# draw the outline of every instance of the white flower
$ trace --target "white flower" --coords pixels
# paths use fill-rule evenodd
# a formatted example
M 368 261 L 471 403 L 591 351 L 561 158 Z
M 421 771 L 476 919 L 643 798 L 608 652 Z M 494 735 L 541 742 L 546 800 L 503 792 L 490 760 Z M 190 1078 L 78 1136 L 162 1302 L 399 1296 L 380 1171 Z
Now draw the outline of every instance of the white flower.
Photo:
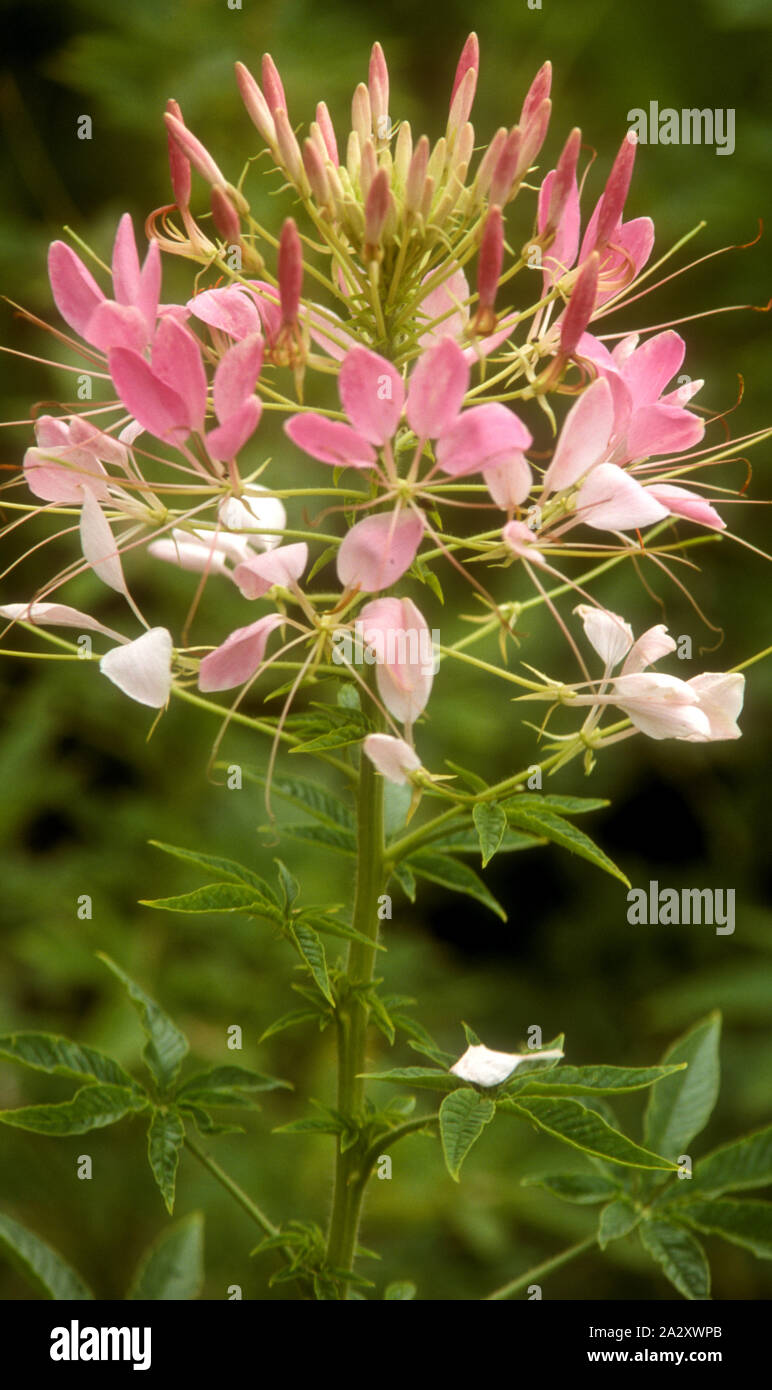
M 483 1045 L 471 1045 L 460 1059 L 450 1069 L 451 1073 L 465 1080 L 484 1087 L 492 1087 L 500 1084 L 515 1072 L 521 1064 L 538 1058 L 559 1060 L 564 1055 L 562 1049 L 554 1049 L 528 1052 L 524 1054 L 512 1054 L 490 1050 Z

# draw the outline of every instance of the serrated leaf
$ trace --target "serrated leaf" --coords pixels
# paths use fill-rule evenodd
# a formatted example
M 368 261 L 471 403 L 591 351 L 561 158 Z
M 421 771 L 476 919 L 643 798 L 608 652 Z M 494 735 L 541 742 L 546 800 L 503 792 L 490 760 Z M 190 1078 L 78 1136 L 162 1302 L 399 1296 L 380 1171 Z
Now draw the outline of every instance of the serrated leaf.
M 525 792 L 500 803 L 505 811 L 517 811 L 522 807 L 540 811 L 552 812 L 562 816 L 571 816 L 590 812 L 607 807 L 611 804 L 607 799 L 591 798 L 557 795 L 544 795 L 533 792 Z
M 185 1130 L 183 1119 L 176 1109 L 154 1109 L 148 1130 L 148 1159 L 152 1173 L 161 1193 L 168 1212 L 173 1213 L 177 1172 L 181 1147 L 184 1141 Z
M 358 687 L 353 681 L 344 681 L 339 685 L 336 698 L 336 702 L 339 708 L 361 710 L 361 700 Z
M 362 740 L 372 727 L 371 721 L 359 710 L 314 704 L 314 709 L 317 713 L 311 717 L 324 726 L 321 730 L 289 750 L 292 754 L 306 753 L 344 746 Z
M 183 861 L 191 863 L 208 871 L 213 870 L 224 879 L 248 885 L 256 890 L 258 895 L 272 901 L 276 901 L 273 891 L 267 882 L 249 868 L 231 859 L 193 851 L 151 839 L 150 844 L 166 853 Z
M 339 1135 L 345 1133 L 347 1127 L 343 1118 L 330 1115 L 323 1116 L 310 1116 L 298 1119 L 277 1127 L 272 1132 L 279 1134 L 296 1134 L 305 1133 L 334 1134 Z
M 282 824 L 280 832 L 282 836 L 331 849 L 335 851 L 352 857 L 356 855 L 356 838 L 354 832 L 317 823 L 303 824 Z
M 141 905 L 159 910 L 183 913 L 240 913 L 261 915 L 273 920 L 279 919 L 281 914 L 274 898 L 259 894 L 255 888 L 249 885 L 227 882 L 221 882 L 204 886 L 181 895 L 153 900 L 139 900 Z
M 542 1081 L 537 1078 L 523 1080 L 522 1093 L 543 1095 L 572 1093 L 581 1094 L 614 1094 L 642 1089 L 658 1083 L 679 1070 L 678 1066 L 657 1066 L 645 1068 L 630 1068 L 610 1066 L 590 1066 L 576 1067 L 562 1065 L 552 1069 L 549 1079 Z
M 272 1024 L 264 1031 L 259 1040 L 261 1044 L 270 1037 L 280 1032 L 305 1022 L 318 1020 L 321 1016 L 317 1009 L 302 1009 L 292 1011 L 282 1016 Z
M 280 888 L 285 909 L 290 909 L 298 897 L 300 890 L 298 881 L 291 873 L 281 859 L 275 858 Z
M 679 1062 L 687 1062 L 687 1068 L 665 1080 L 652 1090 L 646 1111 L 644 1132 L 645 1142 L 669 1157 L 677 1157 L 704 1128 L 713 1110 L 718 1094 L 720 1081 L 719 1046 L 721 1019 L 718 1012 L 701 1021 L 669 1047 L 662 1059 L 664 1065 Z
M 147 1099 L 133 1088 L 97 1084 L 81 1088 L 69 1102 L 35 1105 L 0 1111 L 0 1123 L 25 1130 L 55 1136 L 82 1134 L 94 1129 L 106 1127 L 146 1107 Z
M 564 1174 L 536 1174 L 521 1179 L 521 1185 L 530 1187 L 534 1186 L 543 1188 L 562 1200 L 581 1205 L 589 1205 L 613 1200 L 620 1189 L 612 1180 L 599 1175 L 576 1173 Z
M 684 1195 L 690 1197 L 695 1193 L 717 1196 L 724 1192 L 765 1186 L 772 1183 L 772 1125 L 721 1147 L 696 1162 L 691 1181 L 679 1185 L 685 1189 Z
M 218 1093 L 230 1091 L 266 1091 L 278 1089 L 292 1089 L 291 1083 L 274 1077 L 262 1074 L 244 1066 L 227 1064 L 215 1066 L 191 1077 L 180 1087 L 175 1097 L 178 1102 L 187 1099 L 204 1101 L 209 1093 Z
M 372 1020 L 391 1045 L 394 1043 L 396 1034 L 394 1024 L 384 1002 L 373 989 L 367 996 L 367 1000 L 372 1016 Z
M 0 1054 L 35 1070 L 80 1079 L 91 1077 L 102 1083 L 141 1090 L 140 1086 L 116 1060 L 94 1049 L 80 1045 L 66 1038 L 50 1034 L 31 1032 L 25 1032 L 0 1036 Z
M 592 840 L 568 821 L 552 811 L 529 806 L 508 807 L 506 814 L 509 824 L 537 835 L 543 835 L 549 840 L 589 861 L 599 868 L 621 881 L 629 888 L 629 879 Z
M 405 862 L 412 872 L 421 877 L 453 891 L 466 894 L 481 902 L 503 921 L 507 920 L 506 912 L 474 871 L 466 865 L 449 856 L 429 850 L 419 850 L 407 858 Z
M 320 991 L 330 1004 L 334 1003 L 329 981 L 325 950 L 321 939 L 311 927 L 301 922 L 296 922 L 289 929 L 289 934 L 294 942 L 301 957 L 309 969 Z
M 477 832 L 482 859 L 482 868 L 486 867 L 488 863 L 498 850 L 507 827 L 507 818 L 505 813 L 499 806 L 492 802 L 481 802 L 474 805 L 473 810 L 473 820 Z
M 384 1301 L 407 1301 L 415 1299 L 417 1291 L 416 1285 L 408 1281 L 396 1281 L 389 1284 L 384 1293 Z
M 366 936 L 344 920 L 339 919 L 330 913 L 317 914 L 318 909 L 311 908 L 303 910 L 299 919 L 321 933 L 348 940 L 357 941 L 377 950 L 387 949 L 379 943 L 373 943 L 371 939 Z
M 474 828 L 460 827 L 459 829 L 445 832 L 430 841 L 428 847 L 437 852 L 463 853 L 476 854 L 480 853 L 480 840 Z M 497 853 L 509 853 L 536 848 L 547 843 L 546 837 L 532 835 L 513 830 L 506 829 L 498 847 Z
M 241 1126 L 216 1122 L 210 1114 L 199 1105 L 189 1100 L 180 1102 L 180 1108 L 186 1116 L 192 1117 L 200 1133 L 205 1136 L 212 1136 L 224 1134 L 243 1134 L 247 1131 Z
M 608 1122 L 594 1110 L 576 1100 L 518 1095 L 516 1099 L 507 1098 L 499 1101 L 499 1108 L 517 1114 L 558 1139 L 586 1153 L 624 1165 L 646 1169 L 675 1171 L 678 1167 L 663 1157 L 636 1144 Z
M 35 1290 L 45 1298 L 60 1301 L 88 1301 L 93 1299 L 93 1294 L 81 1278 L 51 1246 L 9 1216 L 0 1212 L 0 1250 Z
M 620 1196 L 604 1207 L 600 1215 L 598 1233 L 598 1242 L 600 1249 L 604 1250 L 611 1241 L 622 1238 L 631 1232 L 636 1226 L 640 1219 L 640 1212 L 628 1198 Z
M 720 1198 L 713 1200 L 683 1202 L 677 1206 L 678 1221 L 684 1221 L 705 1233 L 719 1236 L 750 1251 L 759 1258 L 772 1259 L 772 1202 L 749 1199 L 732 1199 Z
M 416 899 L 416 887 L 415 878 L 409 867 L 404 863 L 400 863 L 393 866 L 391 871 L 392 875 L 397 881 L 410 902 L 414 903 Z
M 494 1117 L 496 1108 L 494 1102 L 469 1088 L 462 1088 L 446 1096 L 440 1107 L 439 1116 L 441 1141 L 447 1169 L 454 1181 L 460 1181 L 460 1169 L 470 1150 L 479 1138 L 485 1127 Z
M 662 1220 L 643 1221 L 638 1228 L 643 1246 L 662 1269 L 665 1275 L 685 1299 L 692 1300 L 707 1300 L 710 1296 L 710 1271 L 704 1251 L 698 1241 L 682 1226 Z
M 144 1061 L 162 1091 L 166 1091 L 175 1081 L 181 1063 L 189 1048 L 187 1038 L 155 1001 L 149 996 L 110 957 L 98 951 L 98 956 L 125 987 L 132 1003 L 137 1011 L 147 1042 L 143 1050 Z
M 368 1081 L 383 1081 L 401 1085 L 409 1085 L 417 1088 L 449 1092 L 461 1089 L 465 1084 L 460 1078 L 447 1072 L 421 1067 L 404 1067 L 381 1072 L 364 1074 Z
M 163 1232 L 142 1257 L 127 1295 L 127 1300 L 184 1301 L 197 1299 L 202 1291 L 204 1276 L 204 1219 L 202 1213 L 193 1213 Z

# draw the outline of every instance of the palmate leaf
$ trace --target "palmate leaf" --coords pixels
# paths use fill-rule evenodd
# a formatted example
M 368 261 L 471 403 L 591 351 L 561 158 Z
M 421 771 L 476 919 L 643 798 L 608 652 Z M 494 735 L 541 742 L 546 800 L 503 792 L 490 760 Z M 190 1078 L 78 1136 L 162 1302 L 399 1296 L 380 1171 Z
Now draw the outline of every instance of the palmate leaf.
M 48 1299 L 64 1301 L 85 1301 L 93 1299 L 93 1294 L 81 1278 L 52 1247 L 9 1216 L 0 1212 L 0 1252 L 6 1255 L 9 1261 L 27 1280 L 37 1293 Z
M 607 807 L 611 804 L 607 799 L 590 798 L 558 795 L 544 795 L 534 792 L 525 792 L 500 803 L 503 810 L 508 813 L 511 811 L 515 813 L 522 808 L 568 816 L 583 814 Z
M 154 1109 L 148 1131 L 148 1161 L 155 1180 L 163 1198 L 167 1211 L 171 1214 L 174 1208 L 176 1177 L 180 1154 L 185 1135 L 184 1121 L 179 1111 L 175 1107 Z
M 320 846 L 351 857 L 356 856 L 356 834 L 351 830 L 315 823 L 307 824 L 283 824 L 280 831 L 281 835 L 307 843 Z
M 336 828 L 353 829 L 355 822 L 353 810 L 319 783 L 299 776 L 274 774 L 271 784 L 271 794 L 305 811 L 321 823 Z M 261 786 L 266 786 L 266 778 L 254 770 L 243 767 L 243 774 L 247 779 Z
M 94 1049 L 80 1045 L 66 1038 L 46 1033 L 23 1032 L 0 1036 L 0 1055 L 21 1063 L 29 1068 L 51 1074 L 62 1075 L 81 1080 L 88 1077 L 108 1085 L 140 1089 L 139 1085 L 117 1061 Z
M 427 843 L 427 848 L 439 852 L 457 854 L 479 854 L 481 849 L 479 836 L 475 827 L 462 826 L 454 830 L 444 830 Z M 507 828 L 504 832 L 496 853 L 507 853 L 533 849 L 548 843 L 546 837 L 529 834 Z
M 204 1217 L 197 1212 L 186 1217 L 161 1234 L 143 1255 L 126 1296 L 127 1300 L 183 1301 L 198 1299 L 203 1286 L 204 1274 Z
M 529 801 L 522 806 L 508 803 L 506 813 L 509 824 L 519 829 L 541 836 L 578 855 L 630 887 L 628 878 L 592 840 L 570 822 L 550 809 L 536 807 Z M 526 802 L 526 797 L 516 799 Z
M 710 1296 L 710 1269 L 702 1246 L 684 1227 L 666 1220 L 657 1219 L 642 1221 L 638 1228 L 643 1247 L 661 1267 L 665 1275 L 685 1299 L 692 1300 L 707 1300 Z
M 422 849 L 411 854 L 404 862 L 414 874 L 453 891 L 469 895 L 482 903 L 503 921 L 508 920 L 504 909 L 493 896 L 479 877 L 471 868 L 448 855 Z
M 701 1021 L 669 1047 L 662 1058 L 662 1064 L 687 1063 L 686 1069 L 669 1077 L 652 1090 L 646 1110 L 644 1136 L 646 1143 L 672 1159 L 685 1151 L 692 1139 L 702 1131 L 712 1112 L 719 1092 L 720 1072 L 718 1051 L 721 1023 L 721 1014 L 715 1013 Z
M 518 1095 L 517 1098 L 506 1098 L 498 1102 L 499 1108 L 531 1122 L 555 1138 L 584 1152 L 617 1164 L 646 1169 L 677 1171 L 677 1166 L 665 1158 L 634 1143 L 593 1109 L 573 1099 Z
M 153 999 L 149 996 L 109 957 L 98 951 L 99 957 L 124 986 L 140 1018 L 140 1022 L 147 1039 L 143 1052 L 144 1061 L 162 1092 L 167 1091 L 176 1078 L 181 1063 L 188 1050 L 189 1045 L 186 1037 Z
M 440 1106 L 439 1117 L 441 1142 L 447 1170 L 455 1182 L 460 1181 L 460 1169 L 470 1150 L 479 1138 L 485 1127 L 493 1119 L 496 1108 L 494 1102 L 470 1088 L 465 1087 L 447 1095 Z
M 65 1136 L 85 1133 L 94 1129 L 106 1127 L 129 1115 L 144 1109 L 148 1105 L 147 1097 L 134 1088 L 96 1084 L 81 1088 L 71 1100 L 59 1103 L 35 1105 L 0 1111 L 0 1123 L 20 1129 L 52 1136 Z

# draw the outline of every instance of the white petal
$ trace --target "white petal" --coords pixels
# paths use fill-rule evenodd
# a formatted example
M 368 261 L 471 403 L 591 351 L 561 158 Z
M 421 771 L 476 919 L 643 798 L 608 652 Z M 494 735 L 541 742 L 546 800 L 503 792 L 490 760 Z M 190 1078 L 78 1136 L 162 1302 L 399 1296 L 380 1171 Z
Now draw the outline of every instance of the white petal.
M 633 643 L 633 632 L 629 624 L 618 615 L 604 609 L 586 605 L 579 605 L 573 610 L 582 620 L 587 638 L 608 669 L 613 668 L 629 651 Z
M 84 489 L 84 496 L 80 522 L 80 536 L 84 558 L 97 575 L 108 586 L 127 597 L 127 590 L 120 559 L 112 532 L 99 503 L 90 491 Z
M 69 606 L 55 603 L 37 602 L 39 603 L 14 603 L 0 606 L 0 615 L 13 621 L 17 620 L 43 626 L 66 626 L 84 630 L 96 631 L 117 641 L 124 641 L 120 634 L 100 623 L 89 615 Z
M 472 1045 L 450 1069 L 451 1073 L 480 1086 L 488 1087 L 499 1085 L 515 1072 L 522 1063 L 541 1058 L 558 1059 L 563 1056 L 562 1050 L 556 1049 L 541 1051 L 533 1051 L 523 1054 L 512 1054 L 494 1051 L 482 1045 Z
M 112 649 L 101 658 L 99 665 L 101 672 L 124 693 L 139 703 L 158 709 L 166 705 L 172 685 L 171 663 L 172 653 L 172 635 L 164 628 L 153 628 L 132 642 Z

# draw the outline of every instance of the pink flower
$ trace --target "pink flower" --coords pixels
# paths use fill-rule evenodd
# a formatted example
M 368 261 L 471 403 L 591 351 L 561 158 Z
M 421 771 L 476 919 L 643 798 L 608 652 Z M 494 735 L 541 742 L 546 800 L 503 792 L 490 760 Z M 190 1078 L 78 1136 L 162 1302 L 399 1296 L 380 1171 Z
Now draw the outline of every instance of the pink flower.
M 262 664 L 268 637 L 285 620 L 281 614 L 269 613 L 251 624 L 233 631 L 221 645 L 203 659 L 200 666 L 198 684 L 200 690 L 206 693 L 229 689 L 243 684 L 254 676 Z
M 119 396 L 129 412 L 147 431 L 165 442 L 180 444 L 193 432 L 199 433 L 203 430 L 207 401 L 207 382 L 198 344 L 190 332 L 171 317 L 163 317 L 154 335 L 150 363 L 137 350 L 116 346 L 108 355 L 110 373 Z
M 389 735 L 381 734 L 370 734 L 363 741 L 363 751 L 380 773 L 390 781 L 398 785 L 405 785 L 409 780 L 409 774 L 421 767 L 421 761 L 414 749 L 403 740 Z
M 433 681 L 433 659 L 429 629 L 423 617 L 411 600 L 388 597 L 370 601 L 361 611 L 357 624 L 357 629 L 366 647 L 374 651 L 376 663 L 376 684 L 381 698 L 388 711 L 408 728 L 423 711 L 428 701 Z
M 601 377 L 606 379 L 612 391 L 615 409 L 612 462 L 622 463 L 646 458 L 653 454 L 668 454 L 686 451 L 702 440 L 704 433 L 704 422 L 685 408 L 685 403 L 700 389 L 702 381 L 692 382 L 663 396 L 664 389 L 682 366 L 686 349 L 684 341 L 675 331 L 666 330 L 637 345 L 637 336 L 622 340 L 611 354 L 598 340 L 586 333 L 579 341 L 577 355 L 591 361 Z
M 35 422 L 36 445 L 26 451 L 23 462 L 25 478 L 31 492 L 42 500 L 63 503 L 81 503 L 85 489 L 104 499 L 108 497 L 107 476 L 102 460 L 125 466 L 126 450 L 118 441 L 104 434 L 77 416 L 68 421 L 45 415 Z
M 54 300 L 63 318 L 82 338 L 105 353 L 116 347 L 129 348 L 141 352 L 150 341 L 158 314 L 161 277 L 160 251 L 157 242 L 151 241 L 144 263 L 140 268 L 131 218 L 127 212 L 120 220 L 115 239 L 112 261 L 114 299 L 108 299 L 81 260 L 65 242 L 54 241 L 49 249 L 48 268 Z
M 308 563 L 308 548 L 305 542 L 275 548 L 260 555 L 252 555 L 237 565 L 233 573 L 233 580 L 245 598 L 254 599 L 261 597 L 277 584 L 287 589 L 295 585 L 303 573 Z
M 222 358 L 216 369 L 213 386 L 213 404 L 219 424 L 206 434 L 206 446 L 210 457 L 218 461 L 233 460 L 258 425 L 262 411 L 262 402 L 253 394 L 263 361 L 263 342 L 260 334 L 253 334 L 232 346 Z
M 424 519 L 419 513 L 394 511 L 367 517 L 354 525 L 347 533 L 340 546 L 337 557 L 337 571 L 340 582 L 348 590 L 357 589 L 361 591 L 373 593 L 388 587 L 398 579 L 412 564 L 424 533 Z

